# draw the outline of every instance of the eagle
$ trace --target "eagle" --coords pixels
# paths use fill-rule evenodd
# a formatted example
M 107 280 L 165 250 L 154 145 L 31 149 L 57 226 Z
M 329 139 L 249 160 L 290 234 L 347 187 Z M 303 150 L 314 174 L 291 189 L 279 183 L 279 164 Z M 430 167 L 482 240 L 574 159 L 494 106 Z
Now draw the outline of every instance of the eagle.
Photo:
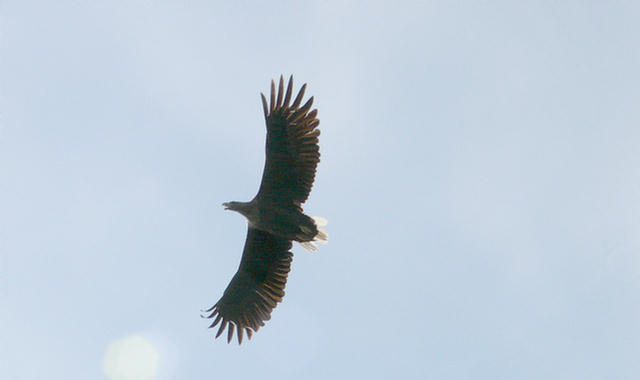
M 271 318 L 271 313 L 284 296 L 284 291 L 293 256 L 291 249 L 294 240 L 310 252 L 318 249 L 314 242 L 328 243 L 328 234 L 323 228 L 327 223 L 325 218 L 308 216 L 303 212 L 302 205 L 308 198 L 315 178 L 316 169 L 320 159 L 318 140 L 320 133 L 316 109 L 311 110 L 314 98 L 310 97 L 301 107 L 307 84 L 302 86 L 292 103 L 293 76 L 290 77 L 285 92 L 283 79 L 281 75 L 277 89 L 272 79 L 269 103 L 262 92 L 261 97 L 267 130 L 265 164 L 259 189 L 255 197 L 249 202 L 228 202 L 221 204 L 225 209 L 238 212 L 247 219 L 248 230 L 241 260 L 237 271 L 218 302 L 204 312 L 203 318 L 213 319 L 210 328 L 220 325 L 216 334 L 217 339 L 227 328 L 227 343 L 231 342 L 236 330 L 238 343 L 242 343 L 244 332 L 249 338 Z

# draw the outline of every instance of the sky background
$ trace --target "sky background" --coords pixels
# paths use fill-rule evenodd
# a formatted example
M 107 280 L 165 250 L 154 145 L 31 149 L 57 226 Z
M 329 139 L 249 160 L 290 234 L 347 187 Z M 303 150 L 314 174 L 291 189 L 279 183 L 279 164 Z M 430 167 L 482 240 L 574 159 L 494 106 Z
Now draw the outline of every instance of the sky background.
M 640 375 L 640 11 L 639 2 L 397 2 L 298 2 L 42 1 L 0 1 L 0 379 L 133 380 L 104 368 L 118 349 L 133 341 L 119 356 L 135 363 L 150 363 L 147 379 L 343 379 L 639 379 Z M 221 202 L 251 199 L 257 191 L 263 166 L 265 129 L 259 96 L 279 74 L 294 74 L 296 87 L 305 81 L 319 111 L 322 159 L 306 212 L 329 219 L 330 243 L 311 255 L 297 245 L 285 298 L 264 328 L 241 346 L 216 339 L 198 311 L 216 303 L 238 266 L 247 229 L 242 216 L 222 210 Z

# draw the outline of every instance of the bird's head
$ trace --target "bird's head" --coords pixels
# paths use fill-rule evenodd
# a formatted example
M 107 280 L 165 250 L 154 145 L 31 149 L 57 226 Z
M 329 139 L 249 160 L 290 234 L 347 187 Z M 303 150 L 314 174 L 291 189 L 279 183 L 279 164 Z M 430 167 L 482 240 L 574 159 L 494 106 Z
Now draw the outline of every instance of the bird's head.
M 248 218 L 256 212 L 254 208 L 252 202 L 242 202 L 232 201 L 230 202 L 226 202 L 222 204 L 223 208 L 226 210 L 230 210 L 235 211 L 243 215 Z
M 222 204 L 222 207 L 226 210 L 230 210 L 239 212 L 243 213 L 250 205 L 249 203 L 243 202 L 233 201 L 229 201 L 231 202 L 226 202 Z

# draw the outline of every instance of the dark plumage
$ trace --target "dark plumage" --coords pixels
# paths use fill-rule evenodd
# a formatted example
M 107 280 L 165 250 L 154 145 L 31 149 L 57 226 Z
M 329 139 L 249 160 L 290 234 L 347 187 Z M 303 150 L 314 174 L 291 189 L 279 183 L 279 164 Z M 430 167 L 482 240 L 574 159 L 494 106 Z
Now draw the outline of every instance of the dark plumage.
M 248 231 L 240 266 L 221 298 L 214 306 L 208 309 L 206 318 L 215 318 L 210 327 L 220 324 L 216 338 L 228 327 L 227 340 L 231 341 L 235 330 L 240 344 L 245 332 L 249 339 L 270 317 L 272 311 L 285 295 L 284 291 L 293 256 L 291 252 L 292 241 L 298 241 L 306 250 L 317 250 L 314 241 L 326 243 L 328 239 L 327 232 L 319 228 L 327 223 L 325 219 L 312 218 L 304 214 L 301 205 L 307 200 L 315 178 L 316 167 L 320 160 L 318 141 L 319 132 L 316 108 L 310 111 L 313 101 L 313 96 L 300 107 L 307 84 L 303 85 L 291 104 L 293 81 L 291 76 L 285 92 L 283 79 L 281 75 L 277 92 L 272 80 L 270 102 L 261 94 L 267 129 L 266 158 L 262 181 L 257 195 L 249 202 L 230 202 L 222 204 L 225 208 L 242 213 L 248 220 Z

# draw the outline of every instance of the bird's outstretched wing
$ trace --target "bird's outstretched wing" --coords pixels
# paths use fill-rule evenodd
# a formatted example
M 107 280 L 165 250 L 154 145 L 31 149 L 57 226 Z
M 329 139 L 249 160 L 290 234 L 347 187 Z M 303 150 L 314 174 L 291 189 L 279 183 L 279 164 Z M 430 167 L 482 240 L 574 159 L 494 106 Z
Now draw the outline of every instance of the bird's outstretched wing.
M 229 343 L 233 339 L 234 328 L 237 332 L 238 343 L 241 343 L 245 331 L 249 339 L 270 317 L 271 312 L 282 299 L 292 259 L 291 242 L 266 232 L 249 227 L 240 266 L 221 298 L 214 306 L 207 310 L 207 318 L 215 318 L 209 328 L 221 323 L 215 338 L 219 337 L 228 325 L 227 339 Z
M 283 79 L 281 75 L 277 93 L 273 80 L 271 84 L 270 102 L 261 94 L 267 129 L 266 150 L 266 160 L 261 185 L 256 198 L 266 200 L 284 206 L 293 206 L 298 207 L 307 200 L 315 178 L 316 168 L 320 160 L 318 137 L 320 133 L 316 108 L 310 111 L 313 101 L 313 97 L 309 98 L 304 105 L 300 106 L 306 89 L 306 83 L 302 86 L 298 94 L 291 104 L 293 77 L 290 78 L 285 93 Z

